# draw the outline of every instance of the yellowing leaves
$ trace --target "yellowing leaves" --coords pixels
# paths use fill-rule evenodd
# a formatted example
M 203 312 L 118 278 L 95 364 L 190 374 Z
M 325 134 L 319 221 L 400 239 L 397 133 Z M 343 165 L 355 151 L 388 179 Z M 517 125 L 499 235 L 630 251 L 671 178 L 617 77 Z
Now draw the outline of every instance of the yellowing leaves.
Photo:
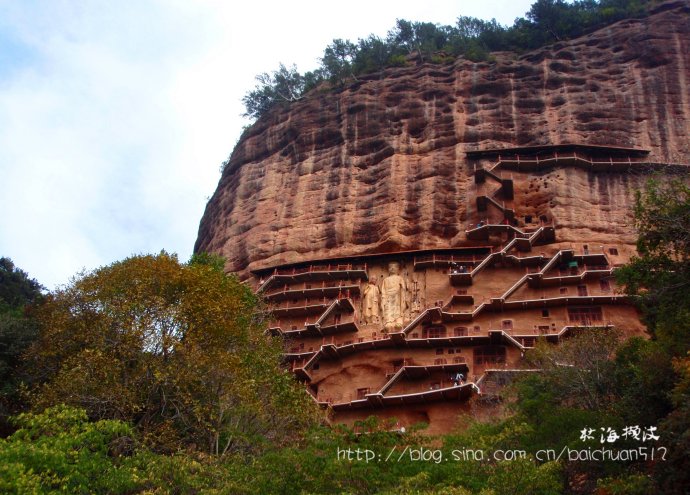
M 175 450 L 188 443 L 216 454 L 256 449 L 258 437 L 280 442 L 294 434 L 300 426 L 314 422 L 318 415 L 304 392 L 280 366 L 280 346 L 263 332 L 261 311 L 256 296 L 234 276 L 227 276 L 216 267 L 201 263 L 180 264 L 176 257 L 163 253 L 156 256 L 135 256 L 76 278 L 69 286 L 55 293 L 40 310 L 41 337 L 28 355 L 40 385 L 33 390 L 33 403 L 40 407 L 63 403 L 85 408 L 90 417 L 121 419 L 133 422 L 148 441 L 163 450 Z M 295 419 L 294 410 L 304 413 Z

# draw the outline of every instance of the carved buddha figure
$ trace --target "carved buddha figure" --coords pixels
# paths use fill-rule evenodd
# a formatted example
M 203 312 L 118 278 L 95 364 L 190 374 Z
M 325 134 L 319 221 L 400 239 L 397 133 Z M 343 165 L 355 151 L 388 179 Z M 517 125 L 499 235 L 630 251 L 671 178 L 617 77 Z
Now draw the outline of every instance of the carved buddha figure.
M 377 278 L 373 275 L 365 286 L 363 290 L 362 312 L 364 318 L 365 324 L 375 323 L 376 324 L 380 323 L 380 313 L 379 309 L 381 297 L 380 289 L 377 285 Z
M 405 279 L 399 275 L 400 264 L 396 262 L 391 262 L 388 266 L 389 275 L 385 277 L 381 285 L 381 306 L 383 318 L 384 328 L 389 331 L 402 329 L 404 313 L 407 309 L 406 292 L 407 294 L 407 285 Z

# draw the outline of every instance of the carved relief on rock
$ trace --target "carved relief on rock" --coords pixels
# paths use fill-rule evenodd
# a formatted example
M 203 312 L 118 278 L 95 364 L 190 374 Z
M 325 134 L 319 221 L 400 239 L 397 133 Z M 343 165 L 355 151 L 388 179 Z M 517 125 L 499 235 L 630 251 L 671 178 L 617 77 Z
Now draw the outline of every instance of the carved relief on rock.
M 382 280 L 381 287 L 381 307 L 382 311 L 384 328 L 388 331 L 402 330 L 404 317 L 408 308 L 407 301 L 407 283 L 405 279 L 399 275 L 400 267 L 399 263 L 395 262 L 390 262 L 388 266 L 389 275 Z
M 363 297 L 362 302 L 362 311 L 363 319 L 365 324 L 380 324 L 380 318 L 381 293 L 377 284 L 377 276 L 371 276 L 368 282 L 362 290 Z

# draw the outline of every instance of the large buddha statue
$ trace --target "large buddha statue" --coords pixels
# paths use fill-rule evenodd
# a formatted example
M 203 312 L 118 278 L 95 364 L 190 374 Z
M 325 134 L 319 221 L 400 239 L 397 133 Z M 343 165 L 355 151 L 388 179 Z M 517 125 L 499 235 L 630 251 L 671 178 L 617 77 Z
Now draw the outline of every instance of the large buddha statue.
M 391 262 L 388 266 L 389 275 L 382 280 L 381 289 L 381 307 L 382 311 L 384 328 L 388 331 L 400 330 L 403 326 L 403 320 L 405 312 L 407 309 L 407 285 L 405 279 L 399 275 L 400 265 L 396 262 Z

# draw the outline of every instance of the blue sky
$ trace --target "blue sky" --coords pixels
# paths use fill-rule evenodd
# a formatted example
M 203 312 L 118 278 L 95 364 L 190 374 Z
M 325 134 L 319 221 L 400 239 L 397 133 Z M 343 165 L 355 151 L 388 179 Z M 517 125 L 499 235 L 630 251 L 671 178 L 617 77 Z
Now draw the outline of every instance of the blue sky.
M 253 87 L 255 74 L 275 70 L 280 62 L 297 65 L 300 70 L 314 69 L 325 45 L 335 38 L 357 39 L 372 33 L 383 36 L 398 18 L 452 24 L 459 15 L 470 15 L 509 24 L 529 8 L 530 1 L 352 1 L 340 4 L 337 13 L 326 2 L 306 1 L 280 2 L 180 1 L 0 0 L 0 212 L 0 256 L 7 256 L 48 288 L 67 283 L 73 275 L 138 253 L 176 252 L 183 261 L 190 257 L 205 204 L 217 185 L 220 164 L 227 158 L 247 121 L 240 117 L 242 96 Z

